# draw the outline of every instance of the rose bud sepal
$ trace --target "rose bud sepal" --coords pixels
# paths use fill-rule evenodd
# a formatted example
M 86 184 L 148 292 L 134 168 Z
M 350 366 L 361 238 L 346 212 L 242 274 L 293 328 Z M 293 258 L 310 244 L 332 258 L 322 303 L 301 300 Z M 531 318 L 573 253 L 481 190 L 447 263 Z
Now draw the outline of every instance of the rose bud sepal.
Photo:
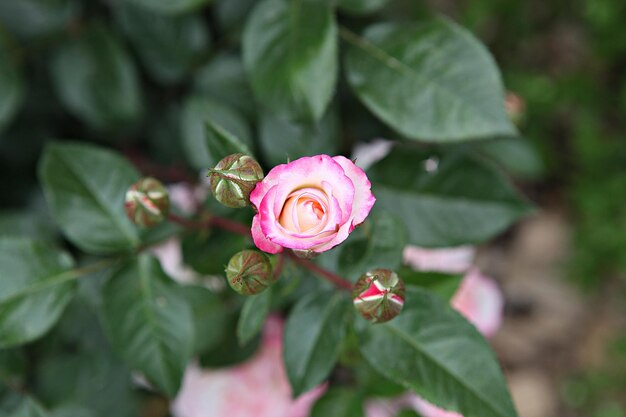
M 133 184 L 127 191 L 125 197 L 125 210 L 128 217 L 132 222 L 142 227 L 150 228 L 156 225 L 163 221 L 167 216 L 169 212 L 170 204 L 169 196 L 167 188 L 159 181 L 151 177 L 145 177 Z
M 269 257 L 260 251 L 254 250 L 244 250 L 235 254 L 230 260 L 225 271 L 228 282 L 232 289 L 242 295 L 252 295 L 257 294 L 263 291 L 275 282 L 276 278 L 273 273 L 273 269 Z
M 214 168 L 209 170 L 208 176 L 211 190 L 216 199 L 225 206 L 233 208 L 242 208 L 250 205 L 250 194 L 258 182 L 264 178 L 263 170 L 257 161 L 250 156 L 240 153 L 236 153 L 228 156 L 220 160 Z
M 405 298 L 405 287 L 403 282 L 394 271 L 386 269 L 377 269 L 369 272 L 362 275 L 355 284 L 353 294 L 353 302 L 356 309 L 363 318 L 373 323 L 384 323 L 394 318 L 399 315 L 403 307 Z

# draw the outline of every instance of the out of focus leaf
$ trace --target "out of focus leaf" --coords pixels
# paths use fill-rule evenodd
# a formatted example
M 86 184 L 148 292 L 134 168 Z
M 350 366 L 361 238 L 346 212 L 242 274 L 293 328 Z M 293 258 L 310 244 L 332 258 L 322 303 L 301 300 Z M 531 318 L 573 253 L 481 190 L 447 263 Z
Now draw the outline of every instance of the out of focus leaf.
M 108 150 L 90 145 L 74 143 L 57 143 L 47 146 L 39 166 L 39 176 L 49 205 L 54 217 L 70 240 L 84 251 L 97 254 L 113 253 L 134 248 L 139 244 L 139 236 L 136 228 L 127 217 L 124 210 L 124 198 L 126 190 L 138 179 L 138 173 L 131 164 L 120 156 Z
M 179 81 L 188 74 L 194 65 L 204 56 L 208 54 L 210 41 L 208 30 L 200 15 L 192 14 L 170 17 L 151 12 L 130 3 L 118 0 L 115 10 L 116 16 L 124 31 L 131 41 L 146 67 L 154 78 L 164 83 L 170 83 Z
M 29 342 L 43 335 L 55 324 L 74 293 L 76 275 L 70 270 L 74 263 L 68 254 L 36 240 L 20 238 L 0 238 L 0 349 Z
M 272 300 L 272 288 L 270 287 L 259 294 L 248 296 L 245 301 L 237 324 L 237 335 L 240 345 L 245 345 L 260 332 L 269 312 Z
M 221 102 L 228 104 L 249 118 L 255 117 L 255 105 L 251 90 L 247 80 L 243 64 L 238 55 L 227 53 L 221 53 L 212 58 L 211 61 L 199 69 L 196 74 L 194 86 L 197 91 L 208 95 Z
M 254 155 L 249 148 L 238 138 L 221 126 L 209 120 L 206 125 L 207 144 L 210 153 L 218 161 L 227 156 L 236 153 L 241 153 L 252 156 Z
M 360 328 L 361 352 L 370 365 L 386 377 L 411 389 L 435 405 L 459 412 L 468 417 L 516 417 L 516 413 L 503 376 L 496 358 L 488 344 L 470 323 L 450 308 L 444 300 L 422 289 L 408 286 L 406 300 L 402 313 L 390 322 L 376 325 L 364 324 Z M 392 358 L 392 360 L 381 360 L 381 358 Z
M 227 312 L 223 303 L 218 296 L 206 288 L 195 285 L 182 285 L 179 289 L 182 295 L 190 306 L 192 310 L 195 337 L 194 350 L 194 354 L 200 354 L 219 345 L 224 338 Z
M 390 0 L 337 0 L 337 3 L 340 9 L 342 9 L 350 13 L 357 14 L 365 14 L 374 12 L 385 6 Z
M 225 29 L 227 32 L 239 34 L 252 9 L 257 2 L 257 0 L 217 0 L 215 5 L 217 18 L 221 28 Z
M 142 113 L 140 87 L 134 63 L 115 34 L 101 24 L 94 24 L 83 31 L 78 38 L 72 39 L 57 50 L 51 64 L 52 77 L 57 94 L 69 111 L 93 128 L 102 130 L 109 129 L 118 129 L 138 120 Z
M 206 4 L 212 2 L 212 0 L 125 0 L 123 1 L 131 2 L 153 11 L 164 14 L 182 14 L 199 8 Z
M 397 271 L 399 276 L 400 276 L 406 285 L 411 285 L 421 287 L 427 289 L 443 298 L 445 301 L 450 301 L 458 289 L 464 277 L 464 274 L 451 274 L 436 272 L 415 271 L 407 267 L 404 267 Z
M 209 145 L 210 138 L 207 134 L 207 122 L 212 122 L 231 134 L 250 148 L 252 144 L 251 134 L 248 126 L 244 119 L 233 109 L 206 96 L 192 96 L 185 103 L 181 120 L 181 130 L 184 147 L 189 163 L 196 169 L 207 169 L 214 166 L 219 161 L 218 157 L 212 154 Z
M 311 293 L 300 300 L 292 310 L 285 325 L 283 357 L 288 378 L 292 388 L 293 396 L 296 397 L 313 388 L 327 378 L 329 374 L 335 365 L 346 330 L 346 313 L 352 307 L 343 293 L 335 291 L 320 291 Z
M 134 369 L 141 371 L 149 381 L 172 398 L 179 389 L 184 370 L 193 353 L 194 341 L 194 328 L 191 308 L 179 291 L 178 285 L 164 274 L 157 260 L 145 254 L 141 254 L 111 276 L 102 290 L 103 301 L 102 306 L 103 320 L 112 345 Z
M 410 244 L 426 247 L 449 247 L 482 242 L 492 237 L 532 210 L 530 204 L 523 199 L 500 172 L 476 158 L 460 153 L 441 155 L 407 146 L 395 146 L 389 155 L 372 167 L 368 172 L 377 202 L 391 213 L 404 220 L 408 229 Z
M 23 100 L 23 80 L 16 61 L 16 53 L 13 49 L 17 46 L 12 46 L 8 38 L 4 33 L 0 31 L 0 69 L 0 133 L 11 120 L 12 120 Z
M 337 52 L 337 29 L 330 2 L 326 0 L 263 0 L 254 9 L 246 25 L 242 43 L 244 63 L 254 92 L 259 102 L 278 115 L 284 117 L 311 120 L 320 120 L 333 96 L 338 71 Z
M 24 398 L 18 408 L 11 413 L 9 417 L 49 417 L 50 415 L 39 403 L 29 397 L 24 397 Z
M 347 388 L 335 388 L 329 390 L 316 402 L 311 411 L 311 417 L 325 417 L 329 416 L 336 417 L 364 417 L 363 403 L 363 399 L 359 392 L 355 390 Z
M 478 147 L 479 151 L 486 155 L 504 168 L 508 172 L 516 178 L 525 179 L 538 179 L 543 173 L 545 169 L 538 153 L 529 141 L 523 138 L 513 137 L 507 138 L 500 138 L 488 141 Z
M 266 112 L 261 116 L 260 125 L 260 142 L 261 148 L 270 165 L 274 166 L 304 156 L 319 154 L 326 154 L 333 155 L 337 153 L 340 137 L 338 115 L 335 108 L 331 106 L 320 122 L 299 122 L 286 120 Z
M 73 0 L 21 0 L 17 1 L 4 1 L 0 2 L 0 23 L 10 31 L 20 36 L 26 37 L 46 35 L 59 30 L 63 29 L 76 14 L 79 8 L 77 2 Z
M 368 28 L 362 38 L 344 30 L 344 37 L 351 46 L 346 61 L 349 82 L 361 101 L 378 117 L 399 132 L 411 139 L 439 142 L 461 141 L 500 135 L 515 135 L 515 130 L 504 110 L 504 91 L 497 67 L 485 47 L 468 32 L 450 21 L 442 18 L 424 23 L 401 24 L 389 23 L 376 24 Z

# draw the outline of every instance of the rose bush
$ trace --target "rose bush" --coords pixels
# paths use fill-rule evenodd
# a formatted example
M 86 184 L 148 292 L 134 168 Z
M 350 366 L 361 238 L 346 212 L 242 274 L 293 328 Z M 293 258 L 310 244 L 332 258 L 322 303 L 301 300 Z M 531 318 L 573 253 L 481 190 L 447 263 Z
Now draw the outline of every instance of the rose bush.
M 350 160 L 342 156 L 317 155 L 312 157 L 304 157 L 291 162 L 274 167 L 251 193 L 250 200 L 258 212 L 253 219 L 252 232 L 254 242 L 259 249 L 269 253 L 279 253 L 285 248 L 317 252 L 324 252 L 343 242 L 354 228 L 365 220 L 376 200 L 371 191 L 371 184 L 363 170 L 358 167 Z

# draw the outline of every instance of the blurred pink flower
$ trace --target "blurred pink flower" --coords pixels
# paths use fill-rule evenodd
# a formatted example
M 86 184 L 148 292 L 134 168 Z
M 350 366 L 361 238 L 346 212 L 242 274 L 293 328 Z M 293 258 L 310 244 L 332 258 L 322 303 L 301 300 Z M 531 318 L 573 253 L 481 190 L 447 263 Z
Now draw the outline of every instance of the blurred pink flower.
M 474 266 L 465 276 L 460 286 L 453 297 L 451 303 L 454 308 L 462 314 L 486 337 L 492 337 L 500 327 L 502 321 L 504 302 L 503 297 L 494 280 L 484 275 Z
M 408 401 L 411 408 L 417 412 L 423 417 L 463 417 L 462 415 L 455 412 L 449 411 L 439 408 L 424 400 L 417 395 L 413 395 Z
M 203 185 L 199 185 L 195 187 L 188 183 L 182 182 L 168 185 L 168 191 L 171 203 L 180 210 L 183 214 L 190 215 L 194 214 L 198 209 L 200 204 L 207 196 L 207 187 Z
M 325 392 L 325 385 L 321 385 L 295 399 L 291 399 L 291 389 L 285 373 L 281 355 L 283 324 L 281 319 L 271 316 L 265 325 L 262 345 L 254 357 L 239 365 L 229 368 L 204 370 L 195 365 L 190 365 L 185 374 L 182 388 L 172 406 L 173 417 L 307 417 L 314 402 Z
M 385 157 L 390 151 L 394 142 L 389 140 L 379 138 L 367 143 L 358 143 L 353 151 L 352 158 L 364 170 L 366 170 L 377 162 Z
M 475 248 L 470 246 L 463 246 L 451 248 L 437 249 L 428 249 L 415 246 L 405 246 L 403 255 L 405 264 L 418 271 L 430 271 L 448 273 L 461 273 L 467 271 L 471 266 L 473 262 L 475 254 Z

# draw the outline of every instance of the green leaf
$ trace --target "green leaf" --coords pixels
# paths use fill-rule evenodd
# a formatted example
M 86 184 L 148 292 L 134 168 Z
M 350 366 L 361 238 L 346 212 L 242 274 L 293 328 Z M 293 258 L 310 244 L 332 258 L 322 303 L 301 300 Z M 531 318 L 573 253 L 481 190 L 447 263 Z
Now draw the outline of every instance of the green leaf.
M 45 195 L 54 217 L 70 240 L 84 251 L 96 254 L 104 254 L 133 249 L 139 244 L 138 231 L 127 217 L 124 210 L 124 198 L 126 190 L 138 179 L 138 174 L 132 165 L 120 156 L 108 150 L 85 144 L 71 143 L 55 143 L 46 147 L 39 165 L 39 177 L 44 189 Z
M 227 312 L 223 303 L 218 296 L 206 288 L 196 285 L 182 285 L 179 289 L 188 304 L 191 306 L 194 326 L 195 341 L 193 350 L 194 354 L 199 354 L 216 347 L 222 342 L 226 329 L 226 324 Z
M 385 23 L 373 25 L 366 30 L 363 38 L 345 30 L 341 33 L 351 46 L 346 59 L 348 81 L 359 98 L 377 117 L 402 134 L 411 139 L 438 142 L 461 141 L 497 135 L 515 135 L 515 129 L 504 111 L 504 91 L 497 67 L 486 48 L 467 31 L 454 23 L 442 18 L 422 23 L 404 24 Z
M 48 412 L 43 409 L 39 403 L 29 397 L 25 397 L 19 406 L 9 417 L 47 417 L 49 416 Z
M 220 102 L 225 103 L 234 108 L 247 117 L 251 118 L 256 115 L 255 105 L 251 89 L 250 90 L 241 58 L 237 55 L 229 53 L 220 53 L 214 57 L 211 61 L 197 71 L 194 82 L 194 87 L 196 91 L 207 94 Z M 227 4 L 231 4 L 233 0 L 227 0 Z
M 341 345 L 346 333 L 346 314 L 350 309 L 350 304 L 344 294 L 334 291 L 320 291 L 311 293 L 303 298 L 296 304 L 288 318 L 285 326 L 283 356 L 287 374 L 292 388 L 292 395 L 296 397 L 318 385 L 327 378 L 336 363 Z
M 206 123 L 206 130 L 207 144 L 210 154 L 218 161 L 227 156 L 236 153 L 241 153 L 253 156 L 253 154 L 250 150 L 247 145 L 234 135 L 219 125 L 209 120 Z
M 132 367 L 142 372 L 148 380 L 172 398 L 179 389 L 184 370 L 192 355 L 194 344 L 194 328 L 191 309 L 182 295 L 177 284 L 164 274 L 157 260 L 145 254 L 141 254 L 111 276 L 102 290 L 103 301 L 102 306 L 104 324 L 112 345 L 126 360 Z
M 449 274 L 437 272 L 433 272 L 415 271 L 407 267 L 403 267 L 397 272 L 406 285 L 418 286 L 427 289 L 436 294 L 446 301 L 450 301 L 458 289 L 464 277 L 464 274 Z
M 181 118 L 181 130 L 184 149 L 190 165 L 196 169 L 207 169 L 216 165 L 221 159 L 211 153 L 209 141 L 213 139 L 207 135 L 207 121 L 217 125 L 238 139 L 249 148 L 253 144 L 249 127 L 244 119 L 233 109 L 206 96 L 195 95 L 189 98 L 184 106 Z
M 337 4 L 339 8 L 351 13 L 360 15 L 361 14 L 365 14 L 372 13 L 380 9 L 386 5 L 390 0 L 337 0 Z
M 246 25 L 242 43 L 244 64 L 249 75 L 251 84 L 258 101 L 275 113 L 284 117 L 311 120 L 320 120 L 333 95 L 338 72 L 337 51 L 337 29 L 330 3 L 326 0 L 263 0 L 253 11 Z
M 346 388 L 333 388 L 329 390 L 316 402 L 311 411 L 311 417 L 364 417 L 363 404 L 363 398 L 357 391 Z
M 133 62 L 118 38 L 101 24 L 94 24 L 83 31 L 80 37 L 62 44 L 54 56 L 51 65 L 51 73 L 54 86 L 62 102 L 70 112 L 81 119 L 92 128 L 101 130 L 122 128 L 138 120 L 142 112 L 139 81 Z
M 482 242 L 492 237 L 531 211 L 531 207 L 515 190 L 502 174 L 488 164 L 463 153 L 439 154 L 423 151 L 407 146 L 396 146 L 389 155 L 371 168 L 368 175 L 373 184 L 373 192 L 379 204 L 405 222 L 409 232 L 410 243 L 425 247 L 449 247 Z M 430 164 L 437 166 L 429 169 Z
M 10 31 L 19 36 L 28 37 L 38 36 L 61 30 L 78 11 L 77 3 L 73 0 L 22 0 L 18 1 L 4 1 L 0 2 L 0 23 Z
M 242 308 L 237 325 L 237 338 L 241 346 L 245 345 L 256 336 L 258 335 L 269 313 L 272 299 L 272 288 L 269 288 L 257 295 L 248 296 Z
M 7 37 L 0 31 L 0 62 L 3 62 L 0 66 L 0 132 L 6 127 L 13 118 L 21 105 L 23 99 L 24 91 L 23 80 L 16 62 L 17 46 L 11 46 Z
M 204 5 L 213 1 L 211 0 L 123 0 L 129 2 L 134 3 L 152 11 L 164 14 L 182 14 L 200 8 Z
M 407 243 L 408 238 L 405 225 L 396 218 L 384 211 L 375 209 L 364 224 L 354 231 L 349 241 L 340 247 L 338 270 L 340 275 L 354 281 L 366 272 L 372 269 L 381 268 L 396 270 L 402 263 L 403 250 Z
M 75 292 L 75 274 L 71 269 L 74 263 L 68 254 L 36 240 L 20 238 L 0 238 L 0 349 L 29 342 L 42 336 L 55 324 Z
M 199 60 L 209 52 L 210 39 L 207 26 L 200 15 L 194 14 L 172 17 L 153 13 L 129 3 L 118 1 L 114 9 L 116 17 L 125 33 L 131 41 L 146 68 L 155 79 L 163 83 L 171 83 L 179 81 L 185 77 Z
M 291 121 L 274 116 L 266 112 L 260 118 L 260 143 L 261 149 L 269 164 L 273 166 L 305 156 L 320 154 L 326 154 L 333 155 L 337 153 L 340 140 L 340 129 L 337 109 L 331 106 L 320 121 L 311 123 Z
M 474 327 L 436 295 L 415 287 L 408 287 L 404 309 L 400 315 L 389 323 L 373 325 L 363 324 L 360 331 L 361 352 L 370 365 L 388 378 L 410 388 L 430 402 L 441 407 L 459 412 L 467 417 L 515 417 L 516 415 L 505 381 L 496 358 L 488 344 Z
M 544 164 L 537 152 L 529 141 L 523 138 L 517 137 L 509 137 L 507 138 L 499 138 L 486 142 L 478 147 L 478 150 L 497 163 L 513 176 L 517 178 L 526 179 L 537 179 L 541 177 L 545 170 Z

